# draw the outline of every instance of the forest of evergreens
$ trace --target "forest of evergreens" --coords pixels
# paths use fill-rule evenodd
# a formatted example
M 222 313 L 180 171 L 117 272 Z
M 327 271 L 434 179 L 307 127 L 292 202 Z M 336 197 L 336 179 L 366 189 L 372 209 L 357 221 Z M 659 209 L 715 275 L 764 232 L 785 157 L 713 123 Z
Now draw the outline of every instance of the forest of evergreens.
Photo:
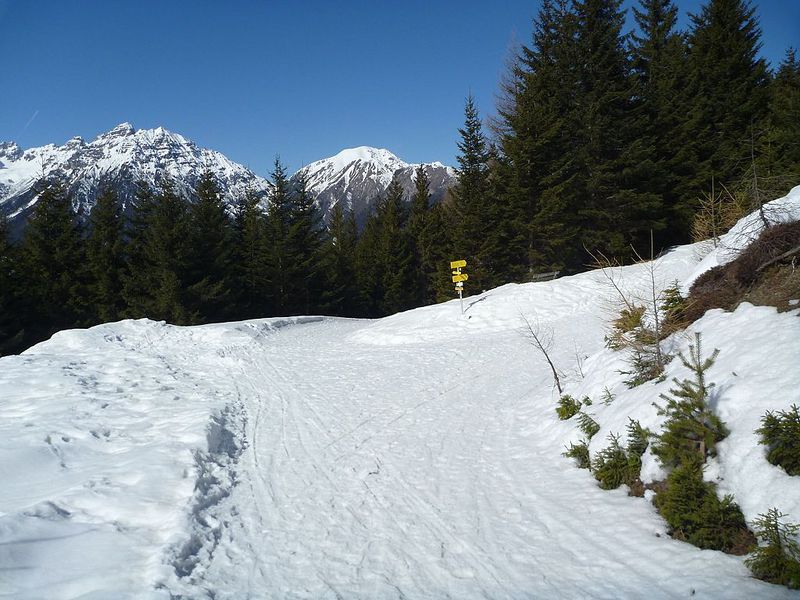
M 428 179 L 419 168 L 413 197 L 404 199 L 401 186 L 393 183 L 361 231 L 338 203 L 326 228 L 303 181 L 292 183 L 280 161 L 275 161 L 267 203 L 250 193 L 239 199 L 233 211 L 226 208 L 213 173 L 205 173 L 196 187 L 193 203 L 177 195 L 168 180 L 155 187 L 140 184 L 130 218 L 124 217 L 114 189 L 103 190 L 86 223 L 78 222 L 65 186 L 59 181 L 40 181 L 38 202 L 19 242 L 12 243 L 7 222 L 0 214 L 0 355 L 19 351 L 61 329 L 126 318 L 146 317 L 181 324 L 298 314 L 376 317 L 453 297 L 448 260 L 466 258 L 469 293 L 553 271 L 572 273 L 586 269 L 597 252 L 623 263 L 651 253 L 651 234 L 656 251 L 712 233 L 698 213 L 710 197 L 730 219 L 784 193 L 800 179 L 800 62 L 793 49 L 773 71 L 758 55 L 761 35 L 755 10 L 744 0 L 708 0 L 684 32 L 676 30 L 677 8 L 668 0 L 642 0 L 634 11 L 637 30 L 626 35 L 621 0 L 544 0 L 534 23 L 533 39 L 515 55 L 501 89 L 497 113 L 486 133 L 472 97 L 467 99 L 464 126 L 459 130 L 458 183 L 444 202 L 431 206 Z

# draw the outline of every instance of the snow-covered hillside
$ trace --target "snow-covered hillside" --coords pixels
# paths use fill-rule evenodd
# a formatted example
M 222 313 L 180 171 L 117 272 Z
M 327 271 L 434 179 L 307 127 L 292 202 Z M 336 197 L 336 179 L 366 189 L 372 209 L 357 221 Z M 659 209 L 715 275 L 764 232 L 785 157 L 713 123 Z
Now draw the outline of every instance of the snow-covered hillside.
M 51 144 L 23 151 L 13 142 L 0 143 L 0 206 L 14 223 L 23 223 L 36 200 L 35 191 L 31 188 L 38 179 L 57 175 L 65 178 L 72 193 L 74 206 L 79 215 L 88 213 L 102 187 L 109 185 L 118 190 L 124 206 L 128 206 L 134 195 L 136 182 L 141 180 L 152 184 L 170 178 L 178 192 L 189 195 L 205 169 L 211 170 L 218 179 L 224 196 L 231 202 L 249 187 L 257 193 L 266 193 L 269 185 L 267 181 L 216 151 L 202 148 L 178 134 L 162 128 L 136 130 L 128 123 L 122 123 L 88 143 L 78 136 L 59 146 Z
M 594 439 L 596 452 L 609 432 L 624 433 L 629 416 L 657 430 L 660 420 L 652 403 L 687 371 L 676 360 L 668 364 L 666 381 L 625 388 L 622 355 L 603 347 L 614 298 L 602 273 L 592 272 L 548 282 L 505 286 L 465 299 L 463 317 L 457 300 L 372 321 L 312 317 L 272 319 L 184 328 L 148 321 L 126 321 L 60 333 L 20 355 L 0 359 L 0 595 L 17 598 L 798 598 L 799 593 L 751 579 L 742 559 L 672 540 L 650 501 L 599 488 L 591 475 L 561 456 L 565 445 L 579 436 L 572 421 L 558 421 L 549 367 L 521 331 L 523 317 L 554 334 L 552 358 L 568 374 L 567 391 L 599 399 L 606 388 L 616 397 L 610 405 L 595 402 L 591 408 L 602 429 Z M 736 497 L 748 521 L 773 505 L 800 522 L 800 482 L 767 462 L 753 432 L 763 412 L 800 403 L 800 320 L 798 314 L 743 304 L 733 313 L 713 311 L 667 342 L 676 350 L 686 349 L 694 331 L 702 332 L 705 348 L 721 351 L 707 377 L 716 384 L 713 405 L 732 431 L 706 475 Z M 700 245 L 677 248 L 655 262 L 657 285 L 691 281 L 702 268 L 730 259 L 749 227 L 745 221 L 704 259 Z M 646 290 L 651 272 L 641 265 L 614 270 L 616 281 L 627 290 Z M 772 205 L 800 218 L 800 187 Z M 658 474 L 647 454 L 645 469 Z
M 361 146 L 357 148 L 346 149 L 331 157 L 312 163 L 301 169 L 294 177 L 305 176 L 309 190 L 313 193 L 324 214 L 328 215 L 333 206 L 342 202 L 345 209 L 354 213 L 358 222 L 362 223 L 395 178 L 403 188 L 408 199 L 412 196 L 416 179 L 415 171 L 421 165 L 406 163 L 387 150 Z M 431 200 L 437 202 L 443 199 L 448 189 L 456 184 L 456 171 L 438 162 L 423 165 L 430 182 Z

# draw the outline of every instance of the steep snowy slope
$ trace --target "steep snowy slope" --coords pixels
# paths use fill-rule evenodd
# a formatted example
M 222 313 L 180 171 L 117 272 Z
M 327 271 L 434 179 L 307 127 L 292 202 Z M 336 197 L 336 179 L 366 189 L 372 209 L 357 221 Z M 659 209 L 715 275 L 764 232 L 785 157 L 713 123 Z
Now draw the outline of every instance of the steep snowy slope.
M 457 300 L 372 321 L 317 318 L 273 319 L 185 328 L 146 321 L 127 321 L 61 333 L 19 356 L 0 358 L 0 566 L 0 593 L 16 598 L 132 597 L 257 598 L 798 598 L 798 593 L 751 579 L 741 558 L 698 549 L 667 537 L 665 524 L 647 500 L 599 489 L 591 476 L 561 456 L 565 443 L 578 437 L 573 423 L 557 420 L 549 368 L 521 332 L 521 315 L 554 333 L 553 360 L 569 374 L 568 391 L 598 398 L 607 386 L 617 397 L 609 406 L 595 402 L 599 446 L 608 432 L 623 432 L 629 415 L 656 429 L 659 421 L 651 402 L 685 371 L 676 360 L 667 366 L 667 381 L 626 389 L 618 372 L 624 357 L 604 348 L 603 339 L 612 304 L 604 275 L 594 272 L 549 282 L 504 286 L 466 299 L 463 317 Z M 707 476 L 735 495 L 749 520 L 773 504 L 800 522 L 800 483 L 766 461 L 752 431 L 764 410 L 785 408 L 799 397 L 800 320 L 797 314 L 744 305 L 731 314 L 713 310 L 691 327 L 722 352 L 708 377 L 716 383 L 715 408 L 732 430 Z M 656 262 L 657 284 L 691 280 L 699 269 L 699 246 L 678 248 Z M 615 270 L 619 282 L 629 290 L 646 290 L 650 271 L 642 265 Z M 742 238 L 735 232 L 703 262 L 727 261 L 725 250 Z M 800 190 L 777 203 L 800 217 Z M 678 335 L 671 342 L 684 350 L 690 337 Z
M 368 147 L 359 147 L 345 150 L 332 157 L 315 162 L 301 169 L 294 177 L 305 176 L 309 188 L 316 197 L 318 204 L 327 216 L 331 208 L 340 202 L 344 203 L 344 208 L 354 213 L 358 222 L 362 223 L 394 178 L 401 184 L 408 199 L 413 193 L 416 179 L 415 172 L 420 165 L 406 163 L 387 150 Z M 430 181 L 431 201 L 437 202 L 443 199 L 448 189 L 456 183 L 455 169 L 435 162 L 423 165 Z
M 258 193 L 265 193 L 269 187 L 267 182 L 244 167 L 231 161 L 219 152 L 201 148 L 180 135 L 161 128 L 136 130 L 128 123 L 122 123 L 88 143 L 78 136 L 61 146 L 48 145 L 23 151 L 13 142 L 0 143 L 0 207 L 18 226 L 25 221 L 36 199 L 32 185 L 42 177 L 61 176 L 66 180 L 73 195 L 74 207 L 80 215 L 88 213 L 102 187 L 108 185 L 115 187 L 120 195 L 124 206 L 128 206 L 133 198 L 136 182 L 142 180 L 152 184 L 166 177 L 170 178 L 180 193 L 189 195 L 204 170 L 209 169 L 217 176 L 225 197 L 231 201 L 250 187 Z

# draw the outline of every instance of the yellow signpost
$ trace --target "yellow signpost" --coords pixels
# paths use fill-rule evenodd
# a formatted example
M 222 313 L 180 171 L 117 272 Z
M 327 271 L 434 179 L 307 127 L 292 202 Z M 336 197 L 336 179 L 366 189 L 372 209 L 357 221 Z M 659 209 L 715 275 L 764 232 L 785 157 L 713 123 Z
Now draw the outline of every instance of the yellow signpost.
M 455 290 L 457 293 L 458 291 L 462 315 L 464 313 L 463 306 L 463 288 L 464 282 L 468 280 L 468 275 L 461 272 L 461 268 L 466 267 L 466 260 L 460 259 L 462 260 L 451 261 L 450 266 L 452 270 L 452 280 L 455 284 Z

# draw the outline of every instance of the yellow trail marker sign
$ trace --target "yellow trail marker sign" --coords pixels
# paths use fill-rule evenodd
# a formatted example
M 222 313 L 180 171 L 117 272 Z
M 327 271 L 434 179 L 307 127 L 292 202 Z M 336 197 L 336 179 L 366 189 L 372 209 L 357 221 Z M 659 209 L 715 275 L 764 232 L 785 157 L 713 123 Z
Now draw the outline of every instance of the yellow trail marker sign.
M 451 269 L 455 269 L 463 267 L 466 267 L 466 260 L 458 260 L 456 261 L 451 261 L 450 263 L 450 267 Z
M 455 282 L 460 282 L 467 281 L 468 279 L 468 275 L 466 274 L 457 274 L 452 276 L 452 281 Z

